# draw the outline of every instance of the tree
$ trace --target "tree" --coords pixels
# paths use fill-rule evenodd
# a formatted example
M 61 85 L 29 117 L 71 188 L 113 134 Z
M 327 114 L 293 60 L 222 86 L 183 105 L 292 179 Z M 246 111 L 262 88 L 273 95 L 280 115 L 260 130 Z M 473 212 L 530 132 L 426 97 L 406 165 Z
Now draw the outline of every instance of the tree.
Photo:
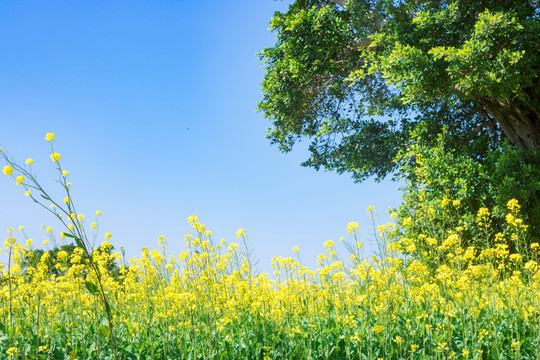
M 371 176 L 380 179 L 400 168 L 398 153 L 414 142 L 432 145 L 444 126 L 449 146 L 476 159 L 484 159 L 489 151 L 499 147 L 505 137 L 520 151 L 536 150 L 540 142 L 540 31 L 538 2 L 523 0 L 296 0 L 285 13 L 275 12 L 270 28 L 277 34 L 276 44 L 259 53 L 266 70 L 263 86 L 264 97 L 257 107 L 273 123 L 267 136 L 283 152 L 290 151 L 297 141 L 307 137 L 311 142 L 309 149 L 312 156 L 301 165 L 350 173 L 357 182 Z

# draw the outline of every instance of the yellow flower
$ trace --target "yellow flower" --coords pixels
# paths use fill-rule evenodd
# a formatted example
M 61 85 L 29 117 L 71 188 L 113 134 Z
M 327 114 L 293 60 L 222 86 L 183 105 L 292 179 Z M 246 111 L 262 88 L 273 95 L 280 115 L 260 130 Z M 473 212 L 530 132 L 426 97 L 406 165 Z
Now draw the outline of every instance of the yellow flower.
M 5 165 L 3 169 L 3 173 L 6 175 L 11 175 L 13 171 L 12 167 L 9 165 Z
M 84 215 L 80 214 L 78 216 L 77 214 L 77 218 L 79 221 L 83 221 L 84 217 Z
M 236 232 L 236 236 L 238 240 L 239 239 L 244 236 L 245 232 L 245 230 L 244 229 L 240 229 Z
M 69 203 L 70 202 L 70 198 L 69 197 L 65 197 L 64 200 L 65 203 Z
M 30 165 L 32 165 L 34 162 L 34 160 L 30 158 L 28 158 L 25 162 L 25 164 Z
M 56 153 L 52 153 L 50 156 L 53 161 L 56 162 L 60 160 L 61 159 L 60 154 Z
M 69 171 L 65 170 L 63 170 L 62 173 L 63 176 L 65 177 L 69 175 Z
M 111 233 L 107 232 L 105 234 L 105 239 L 110 239 L 112 237 Z
M 298 246 L 294 246 L 292 249 L 292 250 L 294 253 L 298 253 L 299 249 L 299 247 Z
M 15 347 L 9 347 L 11 348 L 7 349 L 6 354 L 12 356 L 16 356 L 14 357 L 18 356 L 18 349 Z
M 19 185 L 23 184 L 25 179 L 24 180 L 24 176 L 20 175 L 22 176 L 18 176 L 16 179 L 16 184 Z
M 47 141 L 51 141 L 52 142 L 54 140 L 55 136 L 55 134 L 51 133 L 47 133 L 45 138 Z
M 377 334 L 381 333 L 384 329 L 383 327 L 377 324 L 373 328 L 374 333 Z
M 44 246 L 47 246 L 48 244 L 48 240 L 44 240 L 43 243 Z
M 61 232 L 60 235 L 60 236 L 63 240 L 66 236 L 64 232 Z
M 354 231 L 355 232 L 357 232 L 359 230 L 359 226 L 357 222 L 352 222 L 347 225 L 347 230 L 349 234 Z
M 510 199 L 512 200 L 508 201 L 507 206 L 508 210 L 512 211 L 521 209 L 520 208 L 520 206 L 517 200 L 515 199 Z
M 25 193 L 25 196 L 29 196 L 31 193 L 30 189 L 29 191 L 28 189 Z
M 102 215 L 102 212 L 98 210 L 96 212 L 97 217 L 98 216 Z

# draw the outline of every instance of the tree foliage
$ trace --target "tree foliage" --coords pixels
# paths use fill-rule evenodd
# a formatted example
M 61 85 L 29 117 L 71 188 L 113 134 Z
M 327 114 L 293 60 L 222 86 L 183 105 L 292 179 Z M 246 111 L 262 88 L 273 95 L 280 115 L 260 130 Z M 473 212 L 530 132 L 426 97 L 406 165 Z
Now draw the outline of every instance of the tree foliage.
M 412 145 L 401 156 L 403 160 L 402 169 L 406 183 L 402 203 L 396 210 L 399 215 L 398 237 L 404 239 L 418 239 L 431 237 L 442 239 L 453 233 L 459 233 L 460 245 L 463 249 L 473 246 L 477 249 L 487 249 L 495 246 L 496 238 L 502 239 L 501 234 L 507 239 L 510 252 L 518 252 L 525 257 L 530 255 L 530 244 L 540 242 L 540 167 L 533 165 L 540 163 L 540 150 L 517 151 L 505 141 L 498 149 L 489 150 L 482 162 L 478 161 L 447 146 L 445 134 L 440 134 L 432 146 Z M 419 242 L 411 252 L 422 255 L 431 248 L 427 242 Z M 521 243 L 514 240 L 516 230 L 519 230 Z M 517 224 L 514 217 L 520 218 L 523 223 Z M 514 213 L 509 210 L 509 204 L 520 204 L 512 206 Z M 521 224 L 527 225 L 524 231 Z M 509 212 L 514 216 L 508 217 Z
M 540 30 L 538 5 L 533 1 L 497 0 L 415 0 L 409 1 L 387 0 L 296 0 L 285 13 L 276 12 L 271 21 L 271 29 L 278 36 L 275 45 L 265 49 L 259 54 L 266 70 L 263 86 L 264 97 L 257 108 L 273 123 L 267 137 L 283 151 L 290 151 L 295 143 L 304 138 L 310 139 L 310 158 L 302 165 L 350 173 L 357 182 L 371 176 L 380 179 L 400 168 L 399 152 L 414 142 L 433 146 L 437 134 L 446 128 L 447 145 L 475 159 L 485 159 L 489 151 L 500 147 L 502 138 L 506 138 L 520 150 L 536 149 L 540 141 Z

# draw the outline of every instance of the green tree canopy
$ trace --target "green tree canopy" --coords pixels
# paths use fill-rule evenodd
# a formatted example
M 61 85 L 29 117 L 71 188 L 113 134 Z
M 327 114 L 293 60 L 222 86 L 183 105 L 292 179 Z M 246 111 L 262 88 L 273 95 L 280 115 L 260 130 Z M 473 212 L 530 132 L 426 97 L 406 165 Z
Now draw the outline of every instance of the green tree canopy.
M 295 143 L 305 138 L 310 140 L 310 158 L 302 165 L 351 173 L 356 182 L 372 176 L 379 180 L 400 167 L 395 155 L 412 143 L 432 144 L 444 126 L 449 145 L 477 159 L 485 157 L 488 151 L 499 146 L 501 139 L 506 138 L 520 150 L 535 150 L 540 142 L 540 28 L 538 20 L 540 12 L 536 1 L 517 0 L 296 0 L 285 13 L 276 12 L 271 21 L 271 29 L 278 36 L 275 45 L 265 49 L 259 54 L 266 70 L 263 86 L 264 97 L 257 107 L 273 123 L 267 137 L 283 151 L 290 151 Z

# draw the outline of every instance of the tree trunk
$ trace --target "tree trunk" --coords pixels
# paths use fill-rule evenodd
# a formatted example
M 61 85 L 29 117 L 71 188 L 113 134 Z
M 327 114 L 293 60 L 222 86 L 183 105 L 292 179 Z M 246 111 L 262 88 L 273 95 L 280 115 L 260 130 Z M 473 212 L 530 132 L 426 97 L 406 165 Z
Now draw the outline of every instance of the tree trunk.
M 487 111 L 501 127 L 504 133 L 513 145 L 517 146 L 519 150 L 536 150 L 540 144 L 540 116 L 536 110 L 531 106 L 527 109 L 523 107 L 519 107 L 514 104 L 505 103 L 500 100 L 495 98 L 483 99 L 482 103 Z

